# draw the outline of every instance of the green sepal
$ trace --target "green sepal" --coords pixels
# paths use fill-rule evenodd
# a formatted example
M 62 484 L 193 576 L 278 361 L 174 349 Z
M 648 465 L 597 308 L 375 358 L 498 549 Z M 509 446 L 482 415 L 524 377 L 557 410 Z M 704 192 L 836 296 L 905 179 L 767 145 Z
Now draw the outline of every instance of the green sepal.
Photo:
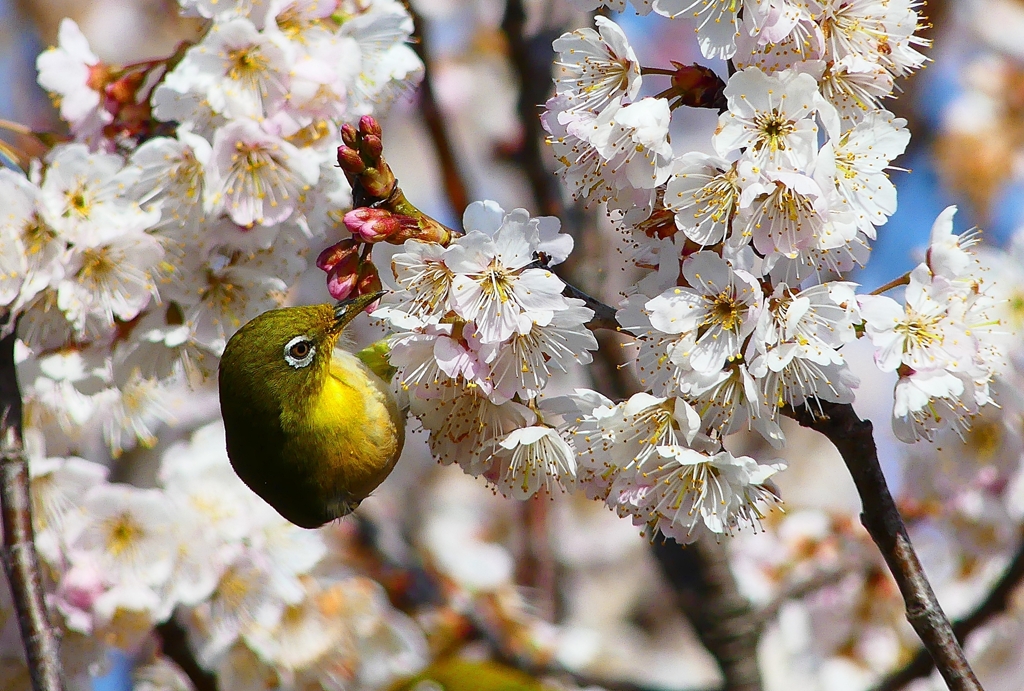
M 390 349 L 388 339 L 382 339 L 370 345 L 355 354 L 369 369 L 386 382 L 390 384 L 397 371 L 398 370 L 389 363 Z

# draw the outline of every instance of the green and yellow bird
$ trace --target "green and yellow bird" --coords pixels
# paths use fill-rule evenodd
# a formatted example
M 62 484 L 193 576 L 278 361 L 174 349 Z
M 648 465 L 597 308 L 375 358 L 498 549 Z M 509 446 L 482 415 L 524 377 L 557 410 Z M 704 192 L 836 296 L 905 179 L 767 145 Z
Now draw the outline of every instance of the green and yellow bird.
M 404 444 L 404 417 L 385 382 L 359 357 L 336 346 L 340 335 L 351 321 L 381 294 L 364 295 L 334 307 L 327 305 L 291 307 L 265 312 L 243 326 L 228 342 L 219 366 L 219 393 L 229 459 L 237 475 L 286 519 L 304 528 L 315 528 L 352 512 L 392 471 Z

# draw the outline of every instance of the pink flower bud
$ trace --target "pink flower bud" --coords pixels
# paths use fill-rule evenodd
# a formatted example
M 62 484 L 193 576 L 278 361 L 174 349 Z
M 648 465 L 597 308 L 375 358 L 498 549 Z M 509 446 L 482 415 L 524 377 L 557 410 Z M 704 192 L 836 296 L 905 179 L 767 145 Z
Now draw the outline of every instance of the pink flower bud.
M 364 172 L 366 167 L 358 151 L 345 145 L 337 147 L 337 156 L 338 164 L 345 173 L 354 174 L 358 175 Z
M 382 128 L 373 116 L 365 115 L 360 118 L 359 125 L 359 131 L 364 137 L 370 135 L 375 136 L 378 138 L 382 137 Z
M 358 134 L 356 129 L 350 124 L 346 123 L 342 125 L 341 132 L 342 142 L 347 146 L 354 149 L 358 147 Z
M 382 141 L 380 137 L 372 134 L 363 137 L 361 150 L 371 161 L 379 161 L 382 155 L 383 149 Z
M 358 251 L 358 241 L 354 239 L 345 239 L 327 248 L 321 252 L 316 261 L 316 266 L 327 273 L 350 256 L 355 257 Z
M 356 293 L 359 295 L 365 295 L 380 292 L 382 289 L 382 283 L 376 268 L 371 262 L 366 262 L 360 267 L 358 276 Z M 379 305 L 379 299 L 367 307 L 365 311 L 370 314 Z
M 345 214 L 343 221 L 348 230 L 365 242 L 372 243 L 385 240 L 401 231 L 402 226 L 398 217 L 385 209 L 378 209 L 366 207 L 351 210 Z
M 330 294 L 335 300 L 342 300 L 350 297 L 357 285 L 358 279 L 359 260 L 358 255 L 353 254 L 329 270 L 327 277 L 327 287 Z

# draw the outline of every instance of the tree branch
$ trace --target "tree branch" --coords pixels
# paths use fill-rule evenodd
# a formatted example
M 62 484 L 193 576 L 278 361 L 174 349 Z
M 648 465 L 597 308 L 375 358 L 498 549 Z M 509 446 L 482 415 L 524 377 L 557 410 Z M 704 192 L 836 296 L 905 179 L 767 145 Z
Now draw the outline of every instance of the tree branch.
M 522 0 L 507 0 L 505 13 L 501 26 L 508 40 L 509 56 L 519 87 L 517 106 L 518 117 L 523 130 L 522 148 L 520 152 L 521 162 L 542 214 L 559 216 L 563 206 L 560 192 L 556 180 L 545 167 L 542 152 L 544 134 L 540 121 L 538 109 L 546 100 L 551 88 L 551 67 L 553 59 L 552 37 L 545 33 L 531 39 L 527 38 L 524 33 L 527 16 Z
M 950 623 L 940 606 L 919 562 L 879 464 L 870 421 L 861 421 L 850 404 L 837 404 L 822 401 L 821 406 L 822 415 L 814 416 L 805 406 L 789 412 L 801 425 L 824 434 L 839 451 L 850 472 L 862 501 L 861 521 L 884 557 L 904 599 L 907 618 L 934 661 L 948 688 L 955 691 L 980 691 L 981 687 L 963 652 Z
M 729 566 L 728 555 L 725 546 L 706 537 L 684 548 L 671 539 L 661 536 L 651 545 L 661 568 L 676 594 L 679 606 L 693 624 L 698 637 L 719 664 L 724 678 L 723 691 L 760 691 L 762 685 L 756 652 L 761 628 L 756 615 L 749 602 L 740 592 Z
M 953 623 L 953 633 L 961 643 L 974 631 L 994 616 L 1007 608 L 1011 596 L 1024 579 L 1024 533 L 1021 534 L 1021 542 L 1009 565 L 981 603 L 967 616 Z M 922 649 L 907 663 L 899 669 L 890 673 L 875 686 L 871 691 L 897 691 L 916 679 L 928 676 L 934 668 L 934 663 L 926 650 Z
M 57 635 L 48 618 L 43 591 L 40 566 L 34 543 L 28 461 L 25 455 L 22 440 L 22 406 L 14 356 L 15 335 L 14 330 L 0 341 L 0 469 L 0 510 L 3 526 L 3 544 L 0 553 L 11 590 L 30 673 L 33 691 L 60 691 L 64 688 Z M 9 317 L 5 316 L 0 323 L 6 324 Z
M 459 170 L 450 135 L 434 92 L 429 47 L 424 32 L 424 19 L 416 11 L 411 3 L 406 3 L 405 7 L 413 19 L 414 27 L 412 46 L 424 65 L 424 76 L 419 89 L 421 111 L 438 159 L 448 200 L 457 218 L 461 219 L 465 210 L 469 203 L 469 194 L 464 180 Z
M 214 675 L 201 667 L 188 644 L 186 631 L 172 616 L 169 620 L 156 626 L 156 630 L 161 640 L 161 649 L 164 655 L 175 663 L 188 677 L 196 691 L 217 691 L 217 683 Z

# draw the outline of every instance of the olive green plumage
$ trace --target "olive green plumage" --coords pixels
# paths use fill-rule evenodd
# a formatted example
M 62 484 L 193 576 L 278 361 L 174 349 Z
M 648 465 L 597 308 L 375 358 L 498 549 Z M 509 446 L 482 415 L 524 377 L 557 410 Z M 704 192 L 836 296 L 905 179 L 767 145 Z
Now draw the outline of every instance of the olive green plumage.
M 454 656 L 436 661 L 414 677 L 398 682 L 391 687 L 390 691 L 419 691 L 421 684 L 423 689 L 439 689 L 443 691 L 552 691 L 550 687 L 545 685 L 523 672 L 494 662 L 465 660 Z
M 350 513 L 391 472 L 404 444 L 404 419 L 385 384 L 359 357 L 335 347 L 344 327 L 378 295 L 362 297 L 336 308 L 326 305 L 284 308 L 267 312 L 247 323 L 228 341 L 219 367 L 219 389 L 229 460 L 241 479 L 285 518 L 299 526 L 313 528 Z

